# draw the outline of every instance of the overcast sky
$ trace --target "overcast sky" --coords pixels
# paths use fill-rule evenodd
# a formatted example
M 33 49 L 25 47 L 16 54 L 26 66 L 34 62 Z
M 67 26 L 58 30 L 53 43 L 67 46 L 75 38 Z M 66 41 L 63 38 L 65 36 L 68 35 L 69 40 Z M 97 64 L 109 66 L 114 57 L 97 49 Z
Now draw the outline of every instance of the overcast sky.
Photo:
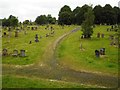
M 77 6 L 81 6 L 80 7 L 84 5 L 85 4 L 93 4 L 93 6 L 98 5 L 98 4 L 102 6 L 106 5 L 104 4 L 109 4 L 113 6 L 118 6 L 118 4 L 119 0 L 0 0 L 0 19 L 4 18 L 4 17 L 8 18 L 10 14 L 11 15 L 17 16 L 20 21 L 23 21 L 27 19 L 30 20 L 34 21 L 37 16 L 45 14 L 45 15 L 50 14 L 54 17 L 58 18 L 58 15 L 60 8 L 64 6 L 64 5 L 68 5 L 70 6 L 72 10 L 76 8 Z

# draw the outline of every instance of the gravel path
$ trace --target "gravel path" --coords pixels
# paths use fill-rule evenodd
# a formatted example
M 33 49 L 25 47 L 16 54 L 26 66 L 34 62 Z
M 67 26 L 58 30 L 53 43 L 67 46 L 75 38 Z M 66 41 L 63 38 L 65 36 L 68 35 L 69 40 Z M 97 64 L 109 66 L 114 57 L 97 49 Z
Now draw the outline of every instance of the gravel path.
M 46 53 L 43 56 L 44 61 L 43 64 L 39 63 L 37 63 L 29 65 L 22 66 L 18 65 L 5 65 L 4 63 L 3 68 L 3 74 L 10 74 L 29 76 L 27 77 L 33 76 L 55 80 L 60 80 L 70 82 L 74 82 L 82 84 L 90 85 L 94 85 L 100 87 L 108 87 L 117 88 L 118 84 L 118 79 L 117 77 L 101 75 L 93 73 L 83 72 L 77 71 L 67 68 L 63 66 L 60 66 L 55 57 L 55 53 L 54 53 L 56 49 L 56 48 L 63 39 L 64 38 L 69 35 L 80 30 L 80 27 L 77 28 L 65 34 L 60 37 L 53 43 L 52 43 L 44 53 Z M 47 53 L 48 53 L 51 52 L 51 54 L 46 57 Z

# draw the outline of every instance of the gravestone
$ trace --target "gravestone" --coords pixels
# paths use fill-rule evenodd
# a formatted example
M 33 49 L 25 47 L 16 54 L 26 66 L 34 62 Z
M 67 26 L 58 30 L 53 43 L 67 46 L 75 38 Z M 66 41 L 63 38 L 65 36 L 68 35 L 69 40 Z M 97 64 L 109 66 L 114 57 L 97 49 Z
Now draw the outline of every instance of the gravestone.
M 13 52 L 12 56 L 18 56 L 18 50 L 13 50 Z
M 80 43 L 80 50 L 82 50 L 82 43 Z
M 26 50 L 20 50 L 20 55 L 21 57 L 25 57 L 26 56 L 25 51 Z
M 32 44 L 32 41 L 30 41 L 29 44 Z
M 98 57 L 100 56 L 100 54 L 98 50 L 95 50 L 95 56 Z
M 110 40 L 113 40 L 115 38 L 113 37 L 115 36 L 111 35 L 109 36 Z
M 39 42 L 38 38 L 38 34 L 36 34 L 35 38 L 35 42 Z
M 100 33 L 97 33 L 97 38 L 100 38 Z
M 50 34 L 46 34 L 46 37 L 50 36 L 48 35 Z
M 5 37 L 7 35 L 5 31 L 4 34 Z
M 101 34 L 101 37 L 104 38 L 104 34 Z
M 15 37 L 18 37 L 18 31 L 15 31 Z
M 5 56 L 9 55 L 8 54 L 8 50 L 4 48 L 2 51 L 2 55 Z
M 112 42 L 111 40 L 110 45 L 113 46 L 114 44 L 113 40 Z
M 101 48 L 100 51 L 100 55 L 105 55 L 105 48 Z
M 82 35 L 81 38 L 82 40 L 84 37 L 84 35 Z

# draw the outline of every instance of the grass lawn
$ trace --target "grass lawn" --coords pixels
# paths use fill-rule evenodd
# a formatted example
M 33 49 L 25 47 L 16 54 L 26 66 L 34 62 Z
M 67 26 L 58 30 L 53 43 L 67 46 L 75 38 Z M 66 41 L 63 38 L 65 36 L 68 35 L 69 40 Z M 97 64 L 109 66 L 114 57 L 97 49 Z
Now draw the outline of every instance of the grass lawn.
M 77 71 L 83 70 L 81 71 L 95 72 L 99 72 L 103 74 L 116 75 L 117 75 L 118 71 L 118 48 L 110 45 L 109 35 L 115 34 L 117 32 L 111 31 L 112 32 L 107 32 L 107 28 L 111 26 L 96 26 L 96 28 L 94 28 L 94 32 L 92 38 L 90 39 L 80 39 L 79 41 L 79 35 L 80 37 L 82 33 L 81 31 L 75 32 L 77 33 L 72 34 L 64 39 L 60 44 L 57 49 L 56 52 L 57 53 L 56 56 L 60 64 L 62 64 L 64 66 L 68 67 Z M 105 48 L 106 50 L 106 55 L 99 58 L 96 58 L 95 56 L 95 52 L 96 48 L 98 50 L 101 48 Z M 97 34 L 98 32 L 106 34 L 104 38 L 97 38 Z M 80 43 L 82 43 L 83 50 L 80 50 Z
M 5 75 L 4 77 L 3 75 L 2 84 L 3 86 L 1 87 L 6 88 L 94 88 L 97 86 L 89 86 L 81 85 L 77 83 L 70 82 L 58 81 L 54 80 L 44 79 L 33 77 L 28 78 L 28 77 L 23 76 L 19 76 Z
M 65 33 L 75 28 L 77 26 L 69 26 L 71 27 L 65 26 L 63 30 L 62 27 L 61 27 L 57 25 L 52 25 L 54 28 L 55 33 L 53 37 L 46 37 L 44 36 L 52 31 L 48 30 L 45 30 L 45 27 L 47 26 L 40 26 L 38 30 L 37 31 L 29 30 L 25 30 L 27 31 L 27 35 L 24 34 L 24 31 L 22 31 L 18 33 L 18 37 L 15 37 L 14 35 L 15 31 L 16 30 L 12 31 L 12 35 L 10 39 L 7 36 L 2 38 L 2 48 L 7 48 L 8 50 L 9 55 L 10 53 L 12 54 L 14 49 L 17 49 L 19 52 L 19 54 L 21 49 L 27 50 L 26 51 L 26 55 L 28 56 L 24 57 L 14 57 L 10 55 L 8 56 L 3 56 L 2 59 L 2 63 L 5 64 L 11 64 L 22 65 L 31 64 L 37 62 L 39 59 L 39 62 L 42 61 L 42 56 L 47 47 L 52 43 L 60 36 Z M 40 42 L 36 43 L 35 43 L 34 39 L 35 41 L 35 35 L 38 34 Z M 30 40 L 32 41 L 32 44 L 29 44 Z M 41 36 L 44 38 L 40 39 L 40 37 Z M 3 34 L 4 32 L 6 30 L 3 30 Z M 6 32 L 8 33 L 7 30 Z

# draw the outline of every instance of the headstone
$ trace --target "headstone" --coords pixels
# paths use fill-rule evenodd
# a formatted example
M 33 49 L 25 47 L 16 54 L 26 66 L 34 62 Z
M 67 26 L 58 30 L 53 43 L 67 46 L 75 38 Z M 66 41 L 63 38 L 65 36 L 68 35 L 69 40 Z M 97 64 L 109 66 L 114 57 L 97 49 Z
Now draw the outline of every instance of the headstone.
M 3 49 L 2 54 L 3 56 L 7 56 L 8 54 L 8 50 L 7 49 Z
M 82 50 L 82 43 L 80 43 L 80 50 Z
M 32 41 L 30 41 L 29 44 L 32 44 Z
M 46 37 L 50 36 L 48 35 L 50 34 L 46 34 Z
M 113 46 L 114 44 L 113 40 L 112 42 L 111 40 L 110 45 Z
M 112 35 L 109 36 L 111 41 L 112 40 L 114 39 L 114 36 Z
M 101 37 L 104 38 L 104 34 L 101 34 Z
M 82 35 L 81 38 L 82 40 L 84 37 L 84 35 Z
M 31 27 L 31 30 L 34 30 L 34 27 Z
M 100 55 L 105 55 L 105 48 L 101 48 L 100 51 Z
M 15 31 L 15 37 L 18 37 L 18 31 Z
M 35 38 L 35 42 L 39 42 L 38 38 L 38 34 L 36 34 Z
M 7 35 L 5 31 L 4 34 L 5 37 Z
M 26 50 L 20 50 L 20 55 L 21 57 L 25 57 L 26 56 L 25 51 Z
M 100 38 L 100 33 L 97 33 L 97 38 Z
M 95 50 L 95 56 L 98 57 L 100 56 L 100 54 L 98 50 Z
M 13 50 L 13 52 L 12 56 L 18 56 L 18 50 Z
M 109 28 L 107 28 L 107 31 L 109 31 Z

